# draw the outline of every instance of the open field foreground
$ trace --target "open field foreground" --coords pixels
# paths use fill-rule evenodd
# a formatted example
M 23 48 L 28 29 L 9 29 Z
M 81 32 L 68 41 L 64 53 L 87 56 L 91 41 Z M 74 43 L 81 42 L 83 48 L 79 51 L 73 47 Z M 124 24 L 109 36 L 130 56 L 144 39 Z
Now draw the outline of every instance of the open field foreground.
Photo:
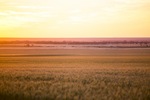
M 41 49 L 37 50 L 27 49 L 20 49 L 16 50 L 12 49 L 0 49 L 0 100 L 150 100 L 150 49 L 102 49 L 90 50 L 92 49 L 84 50 L 50 50 L 46 49 L 46 50 Z

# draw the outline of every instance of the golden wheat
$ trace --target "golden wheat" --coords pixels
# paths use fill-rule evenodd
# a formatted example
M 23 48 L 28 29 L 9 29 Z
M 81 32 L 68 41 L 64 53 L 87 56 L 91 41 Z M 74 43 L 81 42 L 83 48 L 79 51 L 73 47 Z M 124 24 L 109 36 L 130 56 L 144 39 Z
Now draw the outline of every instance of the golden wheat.
M 36 57 L 32 56 L 30 57 L 0 57 L 0 99 L 3 100 L 115 100 L 146 100 L 150 99 L 150 56 L 44 56 Z

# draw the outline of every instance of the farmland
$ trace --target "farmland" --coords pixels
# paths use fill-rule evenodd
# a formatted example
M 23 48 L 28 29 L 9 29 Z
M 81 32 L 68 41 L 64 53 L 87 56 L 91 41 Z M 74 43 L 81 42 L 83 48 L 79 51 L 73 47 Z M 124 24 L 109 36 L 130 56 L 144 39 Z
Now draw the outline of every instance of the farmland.
M 6 49 L 2 48 L 4 49 L 0 49 L 0 100 L 115 100 L 149 100 L 150 98 L 150 49 L 139 49 L 128 48 L 124 49 L 118 48 L 96 49 L 60 49 L 55 50 L 51 49 L 28 49 L 30 48 L 16 49 L 12 48 Z

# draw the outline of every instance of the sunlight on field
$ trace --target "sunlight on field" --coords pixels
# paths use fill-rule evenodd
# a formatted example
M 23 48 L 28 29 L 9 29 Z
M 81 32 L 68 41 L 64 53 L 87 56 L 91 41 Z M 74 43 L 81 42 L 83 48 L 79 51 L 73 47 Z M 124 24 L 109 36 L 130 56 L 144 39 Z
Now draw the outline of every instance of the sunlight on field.
M 0 57 L 0 94 L 1 100 L 106 100 L 110 99 L 115 100 L 147 100 L 150 98 L 150 84 L 149 86 L 150 80 L 150 61 L 149 63 L 150 57 L 148 56 L 135 56 L 130 56 L 33 56 L 23 57 L 24 56 L 17 57 Z

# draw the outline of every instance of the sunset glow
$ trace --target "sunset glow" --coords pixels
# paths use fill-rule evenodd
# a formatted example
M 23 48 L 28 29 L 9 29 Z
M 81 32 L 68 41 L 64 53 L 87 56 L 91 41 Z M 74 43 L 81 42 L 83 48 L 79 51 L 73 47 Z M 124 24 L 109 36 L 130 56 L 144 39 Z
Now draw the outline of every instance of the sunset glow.
M 33 37 L 31 38 L 38 37 L 44 37 L 49 38 L 58 37 L 56 38 L 63 37 L 150 37 L 150 0 L 93 0 L 23 0 L 0 0 L 0 37 Z

